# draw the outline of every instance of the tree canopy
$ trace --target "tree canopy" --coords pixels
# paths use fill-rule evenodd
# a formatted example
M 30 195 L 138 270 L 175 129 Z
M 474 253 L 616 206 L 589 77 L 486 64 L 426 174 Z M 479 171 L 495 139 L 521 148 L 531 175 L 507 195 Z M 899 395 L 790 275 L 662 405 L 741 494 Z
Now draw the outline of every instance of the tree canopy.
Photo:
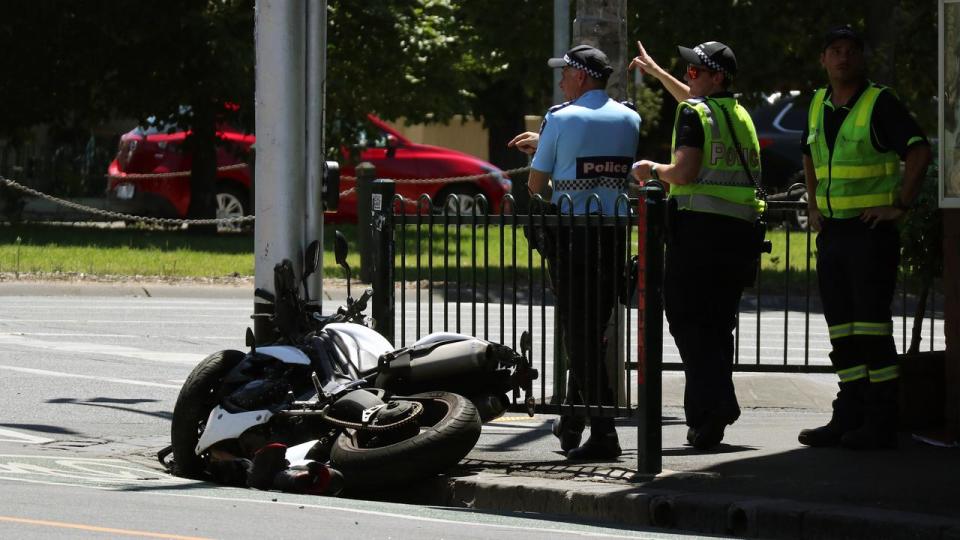
M 87 126 L 116 117 L 170 117 L 193 127 L 210 126 L 222 114 L 234 115 L 232 120 L 252 130 L 254 86 L 254 0 L 150 0 L 134 3 L 106 0 L 79 3 L 54 0 L 13 0 L 0 3 L 0 68 L 5 75 L 0 81 L 5 106 L 0 113 L 0 137 L 10 139 L 31 125 Z M 497 148 L 523 126 L 523 114 L 541 114 L 550 103 L 552 72 L 543 64 L 552 51 L 552 3 L 542 0 L 370 0 L 360 3 L 344 0 L 328 0 L 328 130 L 335 145 L 343 127 L 373 111 L 386 118 L 443 121 L 458 113 L 482 117 L 492 132 L 491 155 L 501 163 L 518 157 Z M 821 34 L 831 25 L 848 21 L 866 34 L 873 77 L 896 90 L 929 131 L 935 126 L 936 60 L 936 2 L 932 0 L 808 0 L 802 3 L 759 0 L 675 1 L 632 0 L 629 5 L 630 53 L 639 38 L 661 65 L 680 70 L 675 47 L 715 39 L 732 45 L 742 68 L 734 87 L 749 98 L 778 90 L 811 90 L 825 82 L 818 62 Z M 648 124 L 669 125 L 674 104 L 655 95 L 658 89 L 650 79 L 640 101 Z M 241 105 L 236 111 L 222 109 L 225 101 Z

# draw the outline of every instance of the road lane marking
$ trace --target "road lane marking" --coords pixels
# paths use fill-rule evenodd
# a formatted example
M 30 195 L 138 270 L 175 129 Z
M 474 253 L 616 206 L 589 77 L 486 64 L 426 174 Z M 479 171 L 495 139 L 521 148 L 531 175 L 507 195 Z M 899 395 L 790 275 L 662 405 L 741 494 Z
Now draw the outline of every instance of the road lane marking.
M 44 376 L 78 379 L 85 379 L 122 384 L 163 388 L 172 388 L 179 389 L 180 385 L 166 384 L 146 381 L 86 375 L 71 373 L 12 366 L 0 365 L 0 369 L 30 374 Z
M 58 332 L 0 332 L 0 336 L 46 337 L 67 337 L 100 338 L 135 339 L 166 337 L 179 339 L 200 340 L 225 340 L 236 339 L 236 336 L 216 336 L 210 335 L 192 336 L 157 334 L 118 334 L 79 332 L 66 333 Z
M 208 355 L 193 353 L 176 353 L 145 350 L 127 346 L 80 342 L 52 341 L 33 339 L 19 335 L 0 335 L 0 345 L 6 345 L 79 354 L 92 354 L 114 356 L 144 360 L 175 363 L 195 364 Z
M 12 517 L 10 516 L 0 516 L 0 521 L 29 525 L 33 525 L 67 529 L 80 530 L 90 532 L 98 532 L 128 536 L 184 540 L 208 540 L 204 537 L 197 537 L 124 529 L 112 528 L 75 523 Z
M 0 442 L 14 442 L 30 444 L 42 444 L 53 441 L 55 439 L 46 438 L 19 432 L 14 430 L 0 428 Z
M 46 456 L 15 454 L 0 454 L 0 477 L 11 480 L 24 480 L 10 475 L 40 476 L 69 479 L 75 481 L 88 481 L 112 484 L 141 484 L 146 481 L 180 484 L 190 481 L 169 475 L 164 472 L 145 468 L 132 462 L 115 458 L 90 458 L 59 456 Z
M 591 538 L 658 538 L 657 534 L 650 531 L 638 531 L 633 535 L 603 531 L 593 532 L 559 527 L 546 529 L 542 526 L 507 525 L 495 523 L 417 516 L 404 513 L 361 509 L 342 506 L 317 504 L 305 502 L 311 496 L 271 492 L 266 493 L 272 498 L 266 500 L 235 497 L 200 495 L 185 493 L 174 493 L 167 491 L 154 491 L 149 488 L 129 493 L 131 495 L 173 497 L 235 503 L 249 503 L 261 505 L 281 505 L 295 507 L 299 509 L 307 508 L 325 511 L 331 511 L 400 519 L 414 521 L 454 525 L 471 525 L 484 528 L 542 532 L 546 530 L 553 532 Z M 101 486 L 32 480 L 0 476 L 0 480 L 9 480 L 34 484 L 112 491 L 118 491 L 121 487 Z M 486 516 L 482 511 L 475 513 L 463 508 L 452 508 L 451 511 L 459 514 L 466 511 L 473 517 L 482 519 Z M 277 496 L 288 496 L 299 499 L 295 501 L 279 501 Z M 239 488 L 224 488 L 212 485 L 211 489 L 241 490 Z M 204 486 L 203 482 L 193 481 L 189 483 Z M 355 500 L 345 500 L 344 504 L 358 502 Z M 250 496 L 257 496 L 261 492 L 253 491 Z M 551 522 L 553 526 L 559 522 Z

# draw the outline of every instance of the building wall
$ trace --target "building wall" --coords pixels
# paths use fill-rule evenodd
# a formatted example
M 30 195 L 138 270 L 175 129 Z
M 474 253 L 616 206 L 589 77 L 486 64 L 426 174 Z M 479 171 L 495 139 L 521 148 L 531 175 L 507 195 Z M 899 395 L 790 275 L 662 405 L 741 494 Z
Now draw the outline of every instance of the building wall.
M 409 124 L 402 118 L 395 122 L 388 122 L 403 135 L 415 143 L 439 146 L 461 151 L 489 161 L 488 138 L 488 131 L 483 125 L 482 121 L 471 117 L 459 115 L 446 124 L 433 123 L 429 124 Z M 538 132 L 542 117 L 538 116 L 524 116 L 526 130 Z
M 942 209 L 944 233 L 943 237 L 944 267 L 943 277 L 945 300 L 944 327 L 946 347 L 946 405 L 945 416 L 947 427 L 956 430 L 960 434 L 960 209 Z

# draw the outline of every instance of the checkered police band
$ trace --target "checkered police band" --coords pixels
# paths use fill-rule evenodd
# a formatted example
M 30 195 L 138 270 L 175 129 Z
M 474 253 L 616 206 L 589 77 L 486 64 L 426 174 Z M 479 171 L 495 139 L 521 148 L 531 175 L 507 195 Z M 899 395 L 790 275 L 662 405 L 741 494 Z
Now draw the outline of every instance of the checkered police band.
M 716 62 L 709 58 L 699 45 L 693 48 L 694 52 L 699 58 L 704 65 L 712 70 L 722 72 L 728 75 L 730 74 Z
M 564 57 L 564 61 L 571 66 L 584 71 L 588 73 L 592 77 L 596 79 L 601 79 L 604 75 L 590 68 L 565 54 Z
M 590 190 L 598 188 L 607 188 L 617 190 L 626 190 L 627 179 L 619 178 L 599 177 L 586 179 L 566 180 L 554 181 L 556 190 L 567 192 L 574 191 Z

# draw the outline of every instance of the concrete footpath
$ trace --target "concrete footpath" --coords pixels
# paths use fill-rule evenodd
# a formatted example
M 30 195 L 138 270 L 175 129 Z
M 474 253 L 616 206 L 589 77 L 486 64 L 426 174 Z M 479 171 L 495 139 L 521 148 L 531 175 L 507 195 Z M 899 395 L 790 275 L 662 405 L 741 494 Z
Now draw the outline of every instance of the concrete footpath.
M 960 449 L 927 446 L 903 432 L 898 450 L 867 452 L 802 447 L 797 441 L 798 430 L 827 422 L 836 378 L 824 375 L 739 374 L 735 379 L 744 415 L 729 429 L 722 446 L 706 454 L 686 445 L 681 403 L 683 374 L 669 373 L 664 376 L 663 472 L 653 478 L 637 477 L 637 432 L 633 421 L 619 420 L 618 431 L 625 454 L 615 463 L 570 463 L 559 451 L 558 441 L 550 432 L 551 416 L 524 417 L 511 414 L 486 427 L 476 448 L 453 474 L 400 496 L 404 501 L 503 512 L 528 512 L 627 527 L 648 526 L 705 534 L 766 538 L 867 539 L 927 538 L 960 540 Z

